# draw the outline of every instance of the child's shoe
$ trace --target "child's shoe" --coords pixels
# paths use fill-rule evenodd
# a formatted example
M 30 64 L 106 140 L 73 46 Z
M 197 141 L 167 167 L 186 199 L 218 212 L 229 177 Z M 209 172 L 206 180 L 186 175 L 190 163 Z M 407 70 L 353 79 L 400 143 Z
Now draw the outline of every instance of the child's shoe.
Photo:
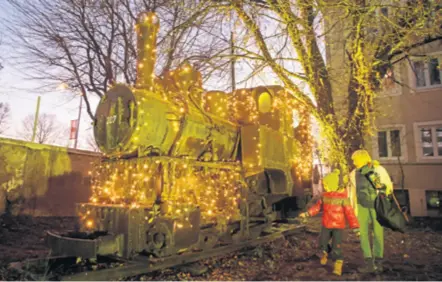
M 340 276 L 342 275 L 343 260 L 336 260 L 334 266 L 333 274 Z
M 327 263 L 328 257 L 328 253 L 324 251 L 322 257 L 320 259 L 320 264 L 322 265 L 326 265 Z

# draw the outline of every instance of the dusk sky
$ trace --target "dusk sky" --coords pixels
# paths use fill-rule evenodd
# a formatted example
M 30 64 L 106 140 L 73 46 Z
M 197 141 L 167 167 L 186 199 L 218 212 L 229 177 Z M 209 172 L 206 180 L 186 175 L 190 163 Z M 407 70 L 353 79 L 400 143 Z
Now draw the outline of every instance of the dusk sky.
M 46 113 L 56 115 L 57 121 L 62 127 L 69 128 L 71 120 L 77 119 L 79 107 L 79 96 L 75 97 L 75 93 L 68 91 L 59 91 L 54 87 L 53 92 L 39 90 L 38 88 L 46 84 L 41 81 L 34 81 L 29 79 L 29 72 L 16 62 L 14 58 L 16 54 L 14 47 L 7 43 L 10 35 L 1 23 L 0 25 L 0 37 L 1 41 L 0 48 L 0 59 L 4 68 L 0 71 L 0 102 L 5 102 L 9 104 L 11 108 L 11 113 L 7 131 L 1 136 L 11 138 L 21 138 L 20 133 L 22 125 L 22 121 L 28 114 L 35 114 L 38 96 L 41 95 L 40 114 Z M 85 110 L 83 111 L 80 128 L 78 148 L 87 148 L 85 141 L 86 136 L 90 133 L 91 129 L 90 120 Z M 0 11 L 0 22 L 12 15 L 11 10 L 2 8 Z M 60 140 L 59 145 L 66 146 L 69 141 L 69 137 L 67 133 L 64 139 Z M 94 109 L 97 101 L 93 101 Z M 0 0 L 0 3 L 4 1 Z
M 22 121 L 28 114 L 35 114 L 37 98 L 40 94 L 41 98 L 40 114 L 47 113 L 54 114 L 62 127 L 66 128 L 66 136 L 57 143 L 63 146 L 67 146 L 69 139 L 68 128 L 69 130 L 71 120 L 76 120 L 78 116 L 80 98 L 78 94 L 68 90 L 62 91 L 58 90 L 56 85 L 44 91 L 37 89 L 46 84 L 42 81 L 29 80 L 29 71 L 20 64 L 14 58 L 17 54 L 16 49 L 8 43 L 8 38 L 12 35 L 0 24 L 0 38 L 2 38 L 0 46 L 0 59 L 4 67 L 0 72 L 0 102 L 7 102 L 11 108 L 11 116 L 9 122 L 9 127 L 2 137 L 15 138 L 21 138 L 20 133 L 22 125 Z M 269 84 L 279 84 L 275 76 L 266 67 L 257 75 L 245 83 L 236 86 L 238 88 Z M 85 110 L 83 102 L 83 109 L 80 127 L 78 147 L 86 149 L 88 147 L 86 139 L 92 135 L 91 121 Z M 252 70 L 251 66 L 247 64 L 237 64 L 236 69 L 236 81 L 238 82 L 244 79 Z M 224 88 L 230 85 L 230 81 L 221 82 L 221 87 L 219 79 L 214 78 L 212 83 L 207 83 L 203 86 L 208 90 Z M 0 10 L 0 23 L 14 14 L 12 10 L 7 8 Z M 92 110 L 94 111 L 98 102 L 97 98 L 91 100 Z M 68 144 L 73 145 L 73 140 Z

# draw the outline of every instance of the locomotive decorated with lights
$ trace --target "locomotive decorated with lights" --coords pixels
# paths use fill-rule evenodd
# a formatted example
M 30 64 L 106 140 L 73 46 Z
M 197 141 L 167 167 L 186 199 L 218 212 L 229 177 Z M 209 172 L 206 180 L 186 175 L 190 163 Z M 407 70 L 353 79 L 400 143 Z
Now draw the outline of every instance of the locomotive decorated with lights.
M 105 156 L 92 172 L 92 195 L 89 203 L 78 203 L 79 230 L 82 236 L 70 237 L 50 234 L 49 241 L 53 255 L 64 255 L 91 258 L 101 255 L 114 255 L 129 258 L 139 254 L 152 254 L 159 257 L 171 255 L 184 250 L 206 250 L 219 245 L 258 237 L 274 220 L 283 218 L 288 207 L 302 208 L 303 200 L 311 194 L 312 150 L 310 130 L 310 116 L 293 95 L 280 86 L 265 86 L 236 90 L 231 93 L 203 90 L 201 75 L 187 63 L 159 77 L 154 76 L 156 56 L 155 45 L 159 24 L 154 13 L 143 13 L 137 21 L 138 46 L 137 79 L 135 87 L 116 85 L 105 94 L 97 108 L 94 125 L 95 139 Z

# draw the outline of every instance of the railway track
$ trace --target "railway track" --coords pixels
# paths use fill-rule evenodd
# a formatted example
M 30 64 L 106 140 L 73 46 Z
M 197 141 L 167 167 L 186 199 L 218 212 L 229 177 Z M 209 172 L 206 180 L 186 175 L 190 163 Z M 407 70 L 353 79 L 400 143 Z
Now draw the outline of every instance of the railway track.
M 197 262 L 205 259 L 223 256 L 233 252 L 237 252 L 247 248 L 253 247 L 280 239 L 296 234 L 305 230 L 305 226 L 301 224 L 289 223 L 274 223 L 271 229 L 268 233 L 253 240 L 247 240 L 224 246 L 219 246 L 203 252 L 192 252 L 161 258 L 153 258 L 141 255 L 131 260 L 123 260 L 118 258 L 108 257 L 103 257 L 95 263 L 95 267 L 87 267 L 91 270 L 84 271 L 85 266 L 80 266 L 76 258 L 68 257 L 64 257 L 29 260 L 24 262 L 12 263 L 10 267 L 20 272 L 25 280 L 36 280 L 85 281 L 111 281 L 120 280 L 129 277 L 145 274 L 163 269 L 171 268 Z M 103 267 L 106 263 L 107 267 Z

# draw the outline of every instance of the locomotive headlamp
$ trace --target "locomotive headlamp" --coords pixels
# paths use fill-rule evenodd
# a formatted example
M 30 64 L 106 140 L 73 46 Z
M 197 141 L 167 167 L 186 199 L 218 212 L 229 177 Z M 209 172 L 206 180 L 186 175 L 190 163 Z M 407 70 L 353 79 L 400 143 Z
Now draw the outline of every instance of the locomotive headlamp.
M 259 111 L 262 113 L 267 113 L 271 111 L 272 107 L 272 97 L 268 92 L 264 92 L 262 93 L 261 93 L 258 99 L 259 107 Z

